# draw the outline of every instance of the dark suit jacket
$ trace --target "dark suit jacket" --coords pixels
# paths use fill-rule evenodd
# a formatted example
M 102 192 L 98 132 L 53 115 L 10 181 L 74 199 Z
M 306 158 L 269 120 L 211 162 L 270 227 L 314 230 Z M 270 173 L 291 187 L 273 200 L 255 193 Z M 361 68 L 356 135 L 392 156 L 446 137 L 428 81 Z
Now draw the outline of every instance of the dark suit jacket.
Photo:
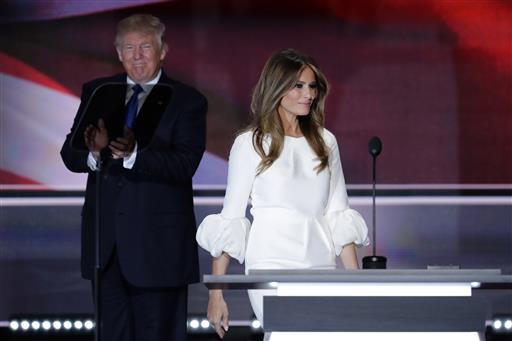
M 138 149 L 135 163 L 132 169 L 124 169 L 121 160 L 106 158 L 100 178 L 101 264 L 105 266 L 115 246 L 123 274 L 132 285 L 146 287 L 171 287 L 185 285 L 199 280 L 197 247 L 195 240 L 196 227 L 193 206 L 192 179 L 205 149 L 207 101 L 204 96 L 194 89 L 169 78 L 162 72 L 159 84 L 153 88 L 139 112 L 134 128 Z M 125 113 L 124 104 L 126 93 L 126 74 L 94 80 L 84 85 L 80 105 L 72 128 L 61 150 L 61 156 L 67 168 L 74 172 L 89 172 L 82 214 L 82 276 L 90 280 L 94 277 L 95 251 L 95 240 L 96 172 L 91 171 L 87 164 L 88 152 L 83 142 L 83 129 L 88 120 L 96 122 L 98 117 L 105 117 L 110 138 L 120 135 Z

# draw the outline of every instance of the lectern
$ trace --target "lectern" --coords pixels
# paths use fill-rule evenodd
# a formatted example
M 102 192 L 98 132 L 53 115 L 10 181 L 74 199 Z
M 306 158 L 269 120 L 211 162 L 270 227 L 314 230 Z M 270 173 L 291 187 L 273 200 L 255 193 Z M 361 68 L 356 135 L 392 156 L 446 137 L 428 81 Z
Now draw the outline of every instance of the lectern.
M 398 340 L 407 339 L 422 340 L 421 334 L 428 340 L 479 340 L 478 333 L 485 331 L 485 323 L 496 313 L 512 313 L 512 275 L 503 275 L 498 269 L 451 269 L 445 270 L 253 270 L 247 275 L 204 276 L 204 281 L 208 288 L 238 289 L 275 289 L 275 295 L 264 297 L 263 305 L 264 319 L 263 323 L 265 332 L 272 332 L 271 340 L 337 340 L 341 337 L 345 340 Z M 497 309 L 496 301 L 500 301 Z

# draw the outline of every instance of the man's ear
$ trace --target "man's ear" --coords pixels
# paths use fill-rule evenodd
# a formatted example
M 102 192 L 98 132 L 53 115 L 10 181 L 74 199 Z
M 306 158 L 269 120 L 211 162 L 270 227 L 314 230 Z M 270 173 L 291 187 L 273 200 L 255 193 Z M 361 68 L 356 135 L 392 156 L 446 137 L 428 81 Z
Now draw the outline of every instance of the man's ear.
M 121 50 L 117 47 L 116 46 L 116 50 L 118 57 L 119 61 L 122 62 L 123 62 L 123 60 Z
M 164 42 L 164 43 L 161 49 L 160 56 L 160 61 L 163 61 L 164 60 L 166 55 L 168 51 L 168 47 L 167 43 Z

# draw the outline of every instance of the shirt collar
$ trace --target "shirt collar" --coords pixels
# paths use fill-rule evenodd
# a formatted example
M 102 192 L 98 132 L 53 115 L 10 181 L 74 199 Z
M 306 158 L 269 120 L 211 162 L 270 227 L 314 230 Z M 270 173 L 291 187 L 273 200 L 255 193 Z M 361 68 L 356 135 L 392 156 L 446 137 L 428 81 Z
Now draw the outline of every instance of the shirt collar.
M 154 78 L 147 82 L 143 84 L 140 84 L 144 90 L 145 92 L 147 88 L 147 86 L 152 86 L 157 84 L 160 78 L 162 73 L 162 69 L 160 69 L 156 76 Z M 133 85 L 136 84 L 128 75 L 127 77 L 127 82 L 129 85 Z

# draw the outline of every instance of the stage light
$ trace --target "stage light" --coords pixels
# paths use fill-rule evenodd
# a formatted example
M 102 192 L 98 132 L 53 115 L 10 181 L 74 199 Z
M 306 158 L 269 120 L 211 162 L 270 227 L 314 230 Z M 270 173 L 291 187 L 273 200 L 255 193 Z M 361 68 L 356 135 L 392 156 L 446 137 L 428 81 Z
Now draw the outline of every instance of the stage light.
M 50 322 L 51 321 L 45 320 L 42 323 L 42 328 L 46 331 L 50 330 L 52 326 Z
M 62 333 L 68 335 L 81 335 L 93 333 L 96 326 L 95 322 L 90 315 L 69 314 L 71 315 L 57 317 L 54 315 L 36 315 L 26 316 L 14 315 L 8 320 L 6 325 L 13 333 L 28 332 L 32 335 L 42 333 L 46 335 L 57 335 Z M 194 334 L 215 334 L 215 330 L 205 315 L 191 315 L 186 322 L 189 333 Z M 254 318 L 246 320 L 234 320 L 230 321 L 230 326 L 250 328 L 253 333 L 261 333 L 261 323 Z
M 26 331 L 30 328 L 30 324 L 27 320 L 23 320 L 21 323 L 21 329 L 25 331 Z
M 53 328 L 58 331 L 59 330 L 62 328 L 62 322 L 58 320 L 55 320 L 52 325 L 53 325 Z
M 55 334 L 59 333 L 74 334 L 84 334 L 91 333 L 95 325 L 94 321 L 90 317 L 90 315 L 80 315 L 76 314 L 72 315 L 71 314 L 61 319 L 54 316 L 43 316 L 39 315 L 25 316 L 13 315 L 9 321 L 9 327 L 14 332 L 29 332 L 32 334 L 44 333 L 45 334 Z
M 502 326 L 502 324 L 501 320 L 495 319 L 497 320 L 494 320 L 493 324 L 493 328 L 496 330 L 500 330 Z
M 431 297 L 429 296 L 444 297 L 449 296 L 464 297 L 462 296 L 470 297 L 472 293 L 472 289 L 470 283 L 388 283 L 384 282 L 378 283 L 373 283 L 280 283 L 277 289 L 277 296 L 356 296 L 377 296 L 381 297 L 408 296 L 406 297 L 414 296 Z
M 94 324 L 92 320 L 86 320 L 84 323 L 84 325 L 85 329 L 90 330 L 92 330 L 94 328 Z
M 73 325 L 74 325 L 74 328 L 78 330 L 81 330 L 83 327 L 83 322 L 79 320 L 76 320 Z
M 251 322 L 251 326 L 253 329 L 257 329 L 261 328 L 261 324 L 259 320 L 256 319 Z
M 31 325 L 32 329 L 36 331 L 39 330 L 41 325 L 39 321 L 35 320 L 36 321 L 32 321 Z
M 320 340 L 331 341 L 346 340 L 369 341 L 430 341 L 434 340 L 441 341 L 481 341 L 477 332 L 384 332 L 380 333 L 376 332 L 272 332 L 272 341 L 303 341 Z
M 11 330 L 15 331 L 19 329 L 20 327 L 20 325 L 18 321 L 12 320 L 14 321 L 11 321 L 9 325 Z
M 190 322 L 190 326 L 192 329 L 196 329 L 199 328 L 200 323 L 199 322 L 197 319 L 192 319 Z
M 210 324 L 208 320 L 207 319 L 203 319 L 201 322 L 201 327 L 204 329 L 206 329 L 210 327 Z
M 504 324 L 505 329 L 510 330 L 512 329 L 512 320 L 509 319 L 505 321 Z
M 63 325 L 64 329 L 69 330 L 72 328 L 72 324 L 71 321 L 67 320 L 63 322 Z

